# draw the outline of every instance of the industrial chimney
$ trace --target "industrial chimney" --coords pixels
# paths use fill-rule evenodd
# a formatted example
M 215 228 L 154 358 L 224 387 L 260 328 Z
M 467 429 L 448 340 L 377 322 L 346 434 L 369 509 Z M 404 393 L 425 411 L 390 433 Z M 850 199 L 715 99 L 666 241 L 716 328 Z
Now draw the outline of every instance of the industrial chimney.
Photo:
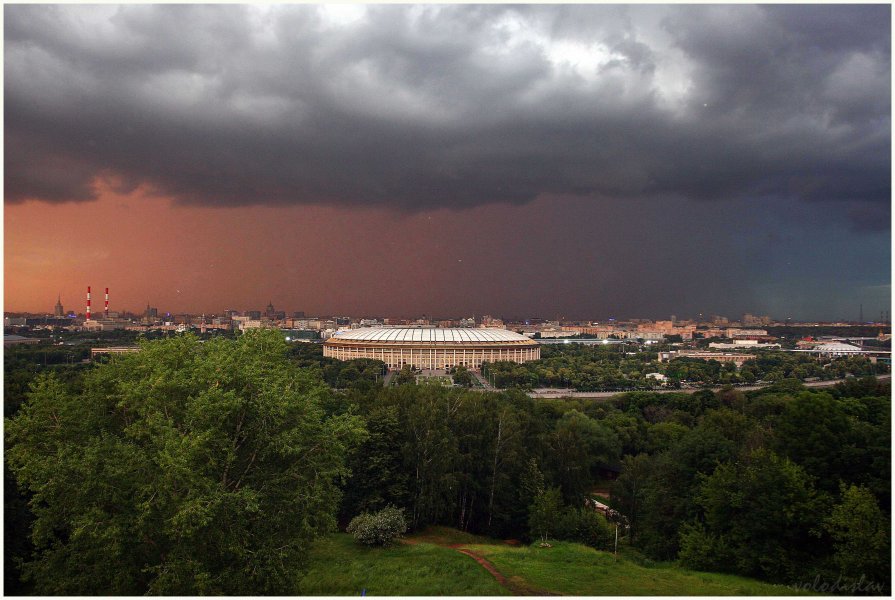
M 105 289 L 105 299 L 104 314 L 104 318 L 107 319 L 109 318 L 109 289 L 107 286 Z
M 91 319 L 91 288 L 89 285 L 87 288 L 87 298 L 86 315 L 86 319 L 89 320 Z

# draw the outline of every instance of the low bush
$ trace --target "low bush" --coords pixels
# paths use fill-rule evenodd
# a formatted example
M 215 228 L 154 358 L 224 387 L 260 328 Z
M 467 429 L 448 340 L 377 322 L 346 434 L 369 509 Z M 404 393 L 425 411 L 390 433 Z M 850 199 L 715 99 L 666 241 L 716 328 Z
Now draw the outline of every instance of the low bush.
M 719 537 L 711 535 L 704 527 L 693 523 L 683 525 L 681 532 L 681 546 L 679 554 L 680 563 L 687 568 L 702 571 L 730 571 L 736 560 L 733 554 Z
M 577 531 L 578 541 L 595 549 L 607 551 L 611 550 L 614 538 L 614 529 L 602 514 L 589 509 L 579 509 L 579 519 Z
M 555 539 L 581 543 L 599 550 L 611 550 L 614 533 L 614 529 L 610 525 L 604 516 L 590 509 L 566 507 L 556 520 L 551 537 Z
M 375 513 L 363 513 L 352 519 L 347 528 L 347 532 L 353 535 L 354 539 L 359 543 L 372 546 L 390 546 L 407 531 L 407 525 L 403 509 L 399 509 L 392 506 L 387 507 Z

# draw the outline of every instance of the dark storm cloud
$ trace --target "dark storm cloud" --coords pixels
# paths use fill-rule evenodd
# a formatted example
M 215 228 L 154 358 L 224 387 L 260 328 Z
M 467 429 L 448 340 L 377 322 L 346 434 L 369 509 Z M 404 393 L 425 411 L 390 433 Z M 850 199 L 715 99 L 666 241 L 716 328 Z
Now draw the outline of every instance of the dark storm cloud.
M 711 200 L 750 196 L 840 201 L 859 227 L 888 218 L 890 191 L 890 8 L 886 6 L 520 6 L 347 6 L 334 11 L 314 6 L 5 6 L 6 199 L 89 200 L 95 177 L 109 177 L 124 187 L 145 184 L 184 203 L 219 205 L 295 203 L 378 204 L 413 210 L 436 206 L 465 207 L 494 202 L 526 203 L 540 194 L 610 195 L 616 197 L 664 196 Z

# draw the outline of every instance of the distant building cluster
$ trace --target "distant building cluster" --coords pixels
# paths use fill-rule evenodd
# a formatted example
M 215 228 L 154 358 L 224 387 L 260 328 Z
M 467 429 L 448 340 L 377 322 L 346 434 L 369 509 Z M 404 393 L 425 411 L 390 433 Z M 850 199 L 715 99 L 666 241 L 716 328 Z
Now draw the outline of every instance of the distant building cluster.
M 638 339 L 659 341 L 664 340 L 666 336 L 680 336 L 682 340 L 692 340 L 697 328 L 694 323 L 677 323 L 673 321 L 649 321 L 633 320 L 629 322 L 618 322 L 599 325 L 584 325 L 563 326 L 561 329 L 569 335 L 585 334 L 599 338 L 638 340 Z
M 678 351 L 659 352 L 658 357 L 659 362 L 665 362 L 670 361 L 676 358 L 690 358 L 704 360 L 715 360 L 722 363 L 733 362 L 738 369 L 745 362 L 756 357 L 751 354 L 723 352 L 716 352 L 693 350 L 680 350 Z
M 65 312 L 60 294 L 57 300 L 52 314 L 7 314 L 4 319 L 4 328 L 29 328 L 55 330 L 95 332 L 122 330 L 143 332 L 148 331 L 168 331 L 177 332 L 196 331 L 202 333 L 215 330 L 234 331 L 262 328 L 282 329 L 290 341 L 303 341 L 324 340 L 341 331 L 367 327 L 458 328 L 486 328 L 505 329 L 504 321 L 489 315 L 478 318 L 473 316 L 456 319 L 430 319 L 424 316 L 418 319 L 372 318 L 354 318 L 347 316 L 309 316 L 303 311 L 286 312 L 275 308 L 271 301 L 263 310 L 240 310 L 227 309 L 218 314 L 167 313 L 148 303 L 142 313 L 118 312 L 109 310 L 109 288 L 105 289 L 105 309 L 98 314 L 92 311 L 91 287 L 87 286 L 85 313 Z
M 486 361 L 504 360 L 526 362 L 540 357 L 539 339 L 548 344 L 579 341 L 583 343 L 670 342 L 676 347 L 659 355 L 661 361 L 684 357 L 735 363 L 738 367 L 756 351 L 782 349 L 779 340 L 768 332 L 769 327 L 819 325 L 811 323 L 775 322 L 770 317 L 745 314 L 738 321 L 719 315 L 682 321 L 673 314 L 669 320 L 642 319 L 591 321 L 571 321 L 558 317 L 553 320 L 534 317 L 526 319 L 497 318 L 490 315 L 455 318 L 422 317 L 413 319 L 339 316 L 309 316 L 303 311 L 280 311 L 270 301 L 263 310 L 224 310 L 217 314 L 167 313 L 148 303 L 140 314 L 110 311 L 109 288 L 105 288 L 104 306 L 101 312 L 93 314 L 88 286 L 84 313 L 65 312 L 60 293 L 51 314 L 7 314 L 4 319 L 5 346 L 36 343 L 36 340 L 15 334 L 41 329 L 94 332 L 122 330 L 142 332 L 155 331 L 185 332 L 238 331 L 262 328 L 279 329 L 290 342 L 324 341 L 324 355 L 339 359 L 375 358 L 394 368 L 410 365 L 418 368 L 439 369 L 463 366 L 478 368 Z M 820 359 L 856 355 L 870 355 L 871 359 L 886 352 L 864 348 L 859 338 L 837 338 L 816 340 L 806 337 L 793 348 L 789 342 L 786 351 L 812 353 Z M 876 342 L 889 342 L 891 334 L 881 330 Z M 824 323 L 824 325 L 844 327 L 858 323 Z M 888 322 L 869 323 L 888 328 Z M 98 351 L 104 353 L 127 350 L 122 349 Z

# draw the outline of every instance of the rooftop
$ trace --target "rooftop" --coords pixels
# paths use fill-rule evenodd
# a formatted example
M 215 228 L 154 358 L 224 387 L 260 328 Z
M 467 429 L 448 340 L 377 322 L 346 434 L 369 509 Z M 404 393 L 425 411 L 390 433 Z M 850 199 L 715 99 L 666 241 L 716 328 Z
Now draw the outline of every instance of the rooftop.
M 340 331 L 334 334 L 332 340 L 350 340 L 376 342 L 471 343 L 521 342 L 533 342 L 528 337 L 503 329 L 484 328 L 480 329 L 468 328 L 362 328 L 352 330 Z

